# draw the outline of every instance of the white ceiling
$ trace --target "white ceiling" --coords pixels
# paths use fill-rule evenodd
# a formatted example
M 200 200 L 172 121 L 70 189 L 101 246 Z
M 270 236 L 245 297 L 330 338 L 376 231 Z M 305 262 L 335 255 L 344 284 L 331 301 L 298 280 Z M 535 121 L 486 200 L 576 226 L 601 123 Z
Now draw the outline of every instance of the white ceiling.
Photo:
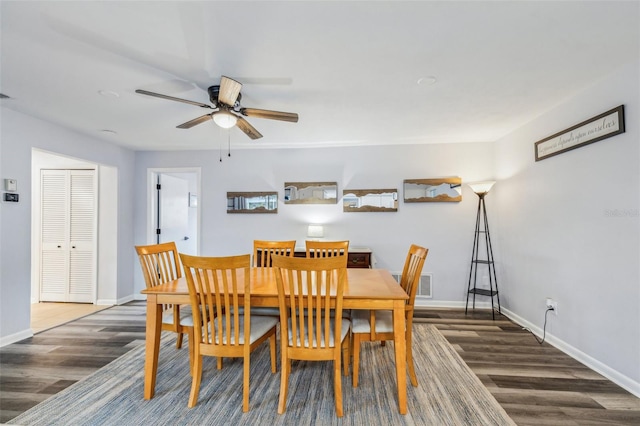
M 639 60 L 639 1 L 538 1 L 534 2 L 458 1 L 420 1 L 178 2 L 61 2 L 1 1 L 1 92 L 12 98 L 2 100 L 2 106 L 29 114 L 98 138 L 138 150 L 217 149 L 230 138 L 232 147 L 289 147 L 493 141 L 524 124 L 628 62 Z M 218 83 L 222 74 L 242 81 L 242 106 L 299 113 L 299 123 L 246 118 L 265 137 L 253 141 L 236 128 L 227 133 L 210 121 L 189 129 L 176 129 L 177 125 L 208 112 L 196 106 L 135 94 L 137 88 L 209 104 L 206 88 Z M 420 78 L 436 77 L 436 84 L 417 84 Z

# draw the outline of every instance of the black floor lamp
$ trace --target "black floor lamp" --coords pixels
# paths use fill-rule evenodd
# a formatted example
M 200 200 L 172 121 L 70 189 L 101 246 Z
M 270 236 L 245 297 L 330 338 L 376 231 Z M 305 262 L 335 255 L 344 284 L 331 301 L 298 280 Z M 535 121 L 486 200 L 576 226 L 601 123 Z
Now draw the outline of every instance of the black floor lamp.
M 494 260 L 485 204 L 485 197 L 495 183 L 494 181 L 487 181 L 468 184 L 479 197 L 478 204 L 473 247 L 470 271 L 468 285 L 467 299 L 465 309 L 465 314 L 467 314 L 469 300 L 469 296 L 473 294 L 472 301 L 472 308 L 475 309 L 475 303 L 476 295 L 487 296 L 491 298 L 492 315 L 495 320 L 495 313 L 494 296 L 497 300 L 498 313 L 501 313 L 499 297 L 498 285 L 496 277 Z M 477 287 L 478 265 L 487 265 L 489 274 L 489 289 Z M 480 245 L 484 246 L 484 256 L 479 256 L 480 249 Z

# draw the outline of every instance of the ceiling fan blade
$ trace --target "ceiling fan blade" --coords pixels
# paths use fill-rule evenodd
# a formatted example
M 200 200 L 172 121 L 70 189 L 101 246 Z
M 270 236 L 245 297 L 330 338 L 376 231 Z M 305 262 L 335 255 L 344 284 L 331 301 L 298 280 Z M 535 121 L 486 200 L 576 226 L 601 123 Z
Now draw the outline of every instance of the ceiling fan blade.
M 231 107 L 233 107 L 237 99 L 241 89 L 243 85 L 237 81 L 222 75 L 220 86 L 218 98 L 219 101 Z
M 241 108 L 240 113 L 245 116 L 252 117 L 284 121 L 293 122 L 298 122 L 298 114 L 296 113 L 284 112 L 267 110 L 251 108 Z
M 160 98 L 180 102 L 185 103 L 197 106 L 204 108 L 213 109 L 210 105 L 205 104 L 180 98 L 178 98 L 153 92 L 148 91 L 139 89 L 134 92 L 141 94 Z
M 212 119 L 212 117 L 213 113 L 209 114 L 206 114 L 184 123 L 177 126 L 177 128 L 186 129 L 188 129 L 204 122 Z
M 243 118 L 241 117 L 237 117 L 237 122 L 236 124 L 238 128 L 253 140 L 261 138 L 262 136 L 250 123 Z

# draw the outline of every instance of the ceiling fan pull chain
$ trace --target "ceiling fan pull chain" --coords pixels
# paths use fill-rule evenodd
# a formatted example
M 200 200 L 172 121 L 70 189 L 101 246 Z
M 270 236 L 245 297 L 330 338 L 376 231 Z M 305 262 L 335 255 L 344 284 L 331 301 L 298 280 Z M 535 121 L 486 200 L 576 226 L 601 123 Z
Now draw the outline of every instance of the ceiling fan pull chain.
M 228 157 L 231 157 L 230 148 L 230 129 L 227 129 L 228 139 Z

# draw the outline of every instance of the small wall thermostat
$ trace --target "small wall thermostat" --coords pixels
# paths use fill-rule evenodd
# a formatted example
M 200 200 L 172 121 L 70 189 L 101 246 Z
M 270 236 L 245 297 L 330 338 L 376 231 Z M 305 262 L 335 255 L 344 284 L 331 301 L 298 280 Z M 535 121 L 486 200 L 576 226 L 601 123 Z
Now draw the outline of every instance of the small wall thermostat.
M 19 194 L 15 193 L 4 193 L 4 201 L 7 202 L 19 202 Z
M 4 179 L 4 190 L 7 191 L 13 192 L 17 191 L 17 180 L 15 179 Z

